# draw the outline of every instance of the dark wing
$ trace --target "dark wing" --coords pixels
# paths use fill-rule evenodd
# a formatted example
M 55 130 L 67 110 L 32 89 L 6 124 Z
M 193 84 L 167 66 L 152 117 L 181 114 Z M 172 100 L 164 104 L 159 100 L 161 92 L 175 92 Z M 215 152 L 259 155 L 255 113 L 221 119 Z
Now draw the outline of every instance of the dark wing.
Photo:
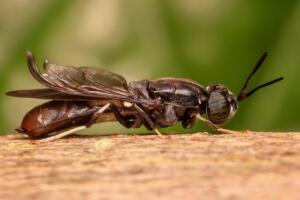
M 89 67 L 80 67 L 79 70 L 83 72 L 85 76 L 85 80 L 89 80 L 92 83 L 98 86 L 103 86 L 101 85 L 107 86 L 111 86 L 115 88 L 121 88 L 126 89 L 128 88 L 127 83 L 127 82 L 123 77 L 119 75 L 103 69 L 97 69 Z
M 38 89 L 26 90 L 22 90 L 10 91 L 5 94 L 9 96 L 28 98 L 49 99 L 62 100 L 95 100 L 98 98 L 86 97 L 75 95 L 67 94 L 51 89 L 47 88 L 45 89 Z
M 28 52 L 27 57 L 28 67 L 33 77 L 41 83 L 46 86 L 60 94 L 65 94 L 74 96 L 78 96 L 87 98 L 106 99 L 113 99 L 129 101 L 133 100 L 127 89 L 127 83 L 125 79 L 121 76 L 105 70 L 99 70 L 94 68 L 88 67 L 82 67 L 64 66 L 50 63 L 45 59 L 44 66 L 44 73 L 41 73 L 38 68 L 34 57 L 31 52 Z M 42 92 L 46 92 L 48 96 L 55 96 L 53 91 L 47 90 L 42 90 Z M 39 98 L 36 94 L 39 91 L 31 90 L 32 93 L 35 93 L 36 97 Z M 13 92 L 16 94 L 19 92 L 15 91 Z M 19 94 L 23 93 L 20 90 Z M 7 93 L 12 95 L 13 93 Z

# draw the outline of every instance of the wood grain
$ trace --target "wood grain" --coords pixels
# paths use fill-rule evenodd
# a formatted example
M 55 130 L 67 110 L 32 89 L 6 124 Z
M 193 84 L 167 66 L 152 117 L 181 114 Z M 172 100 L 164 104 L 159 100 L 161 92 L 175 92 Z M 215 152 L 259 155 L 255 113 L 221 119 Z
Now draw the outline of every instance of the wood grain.
M 13 136 L 0 137 L 0 199 L 159 199 L 277 199 L 299 199 L 300 195 L 300 133 L 275 133 L 249 132 L 240 134 L 220 135 L 211 135 L 202 133 L 181 135 L 171 135 L 161 138 L 155 135 L 139 136 L 118 135 L 110 136 L 77 136 L 61 139 L 53 142 L 43 143 Z

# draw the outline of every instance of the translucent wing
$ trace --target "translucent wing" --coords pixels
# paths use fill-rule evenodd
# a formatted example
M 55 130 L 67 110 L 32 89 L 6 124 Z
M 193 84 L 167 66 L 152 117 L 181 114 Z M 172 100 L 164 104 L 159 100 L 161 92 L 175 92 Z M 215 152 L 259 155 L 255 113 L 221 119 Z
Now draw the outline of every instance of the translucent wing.
M 85 79 L 90 81 L 100 86 L 102 85 L 106 86 L 110 86 L 119 88 L 128 89 L 127 82 L 123 77 L 119 75 L 106 70 L 101 69 L 97 69 L 89 67 L 80 67 L 79 70 L 83 72 L 85 76 Z
M 84 67 L 64 66 L 50 63 L 46 60 L 44 64 L 44 71 L 45 72 L 41 73 L 38 68 L 34 58 L 30 51 L 27 56 L 28 67 L 30 71 L 34 78 L 46 86 L 52 89 L 61 93 L 78 96 L 94 98 L 115 99 L 121 100 L 132 101 L 133 99 L 129 93 L 127 89 L 127 83 L 125 79 L 121 76 L 105 70 L 101 70 L 89 67 Z

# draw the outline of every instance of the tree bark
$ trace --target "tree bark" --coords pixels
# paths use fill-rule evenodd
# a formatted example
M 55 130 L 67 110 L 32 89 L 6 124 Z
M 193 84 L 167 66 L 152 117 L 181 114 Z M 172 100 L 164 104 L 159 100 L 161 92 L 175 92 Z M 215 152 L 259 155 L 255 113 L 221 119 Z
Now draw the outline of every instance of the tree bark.
M 202 133 L 178 135 L 169 135 L 161 138 L 156 135 L 136 136 L 121 135 L 105 136 L 75 136 L 61 139 L 47 143 L 11 136 L 0 137 L 0 199 L 113 199 L 265 199 L 300 199 L 300 133 L 279 133 L 247 132 L 249 133 L 215 135 Z

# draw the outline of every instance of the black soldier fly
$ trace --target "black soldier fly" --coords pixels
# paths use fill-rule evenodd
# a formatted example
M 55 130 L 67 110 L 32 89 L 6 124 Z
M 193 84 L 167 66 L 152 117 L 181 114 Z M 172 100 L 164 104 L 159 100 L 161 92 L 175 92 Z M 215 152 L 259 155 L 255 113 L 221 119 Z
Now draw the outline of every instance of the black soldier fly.
M 162 78 L 155 80 L 145 80 L 133 81 L 128 83 L 122 76 L 105 70 L 88 67 L 82 67 L 66 66 L 49 63 L 46 59 L 43 66 L 44 72 L 41 73 L 31 52 L 27 52 L 27 62 L 29 70 L 34 78 L 48 88 L 42 89 L 22 90 L 6 92 L 9 96 L 45 99 L 52 100 L 34 108 L 26 114 L 20 127 L 16 129 L 18 132 L 26 134 L 32 138 L 46 138 L 46 140 L 51 140 L 59 138 L 89 127 L 96 123 L 108 121 L 117 121 L 127 128 L 137 128 L 143 125 L 148 129 L 152 130 L 161 135 L 158 129 L 172 126 L 179 122 L 181 122 L 183 128 L 191 128 L 197 119 L 207 124 L 215 130 L 219 132 L 228 133 L 236 132 L 219 127 L 232 118 L 236 112 L 238 107 L 238 103 L 249 97 L 258 90 L 262 88 L 282 80 L 283 76 L 261 85 L 248 92 L 247 87 L 250 80 L 262 64 L 268 53 L 263 54 L 254 67 L 237 97 L 226 87 L 221 84 L 210 84 L 206 88 L 194 81 L 186 79 L 172 78 Z

